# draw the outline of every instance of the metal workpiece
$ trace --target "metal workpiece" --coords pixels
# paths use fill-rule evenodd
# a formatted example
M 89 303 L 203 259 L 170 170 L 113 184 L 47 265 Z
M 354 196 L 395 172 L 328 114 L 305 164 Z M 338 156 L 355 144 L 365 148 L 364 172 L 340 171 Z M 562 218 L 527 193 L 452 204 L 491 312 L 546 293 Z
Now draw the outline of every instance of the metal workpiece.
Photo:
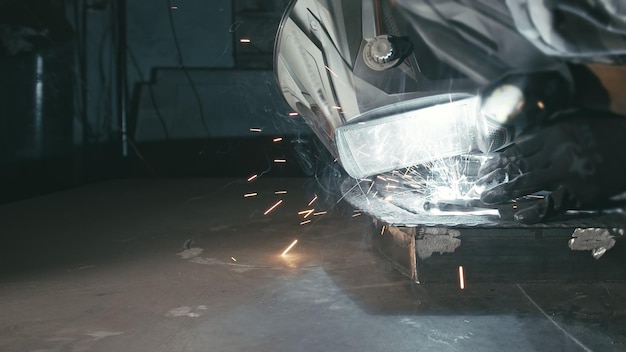
M 623 280 L 624 273 L 615 269 L 614 262 L 619 253 L 607 256 L 607 252 L 614 248 L 624 233 L 625 215 L 618 210 L 589 212 L 570 212 L 550 222 L 526 225 L 513 221 L 513 212 L 532 203 L 532 199 L 495 207 L 483 204 L 477 199 L 464 199 L 432 200 L 423 187 L 403 187 L 400 175 L 387 175 L 365 180 L 345 179 L 342 185 L 342 192 L 349 203 L 361 211 L 370 215 L 373 220 L 372 247 L 390 262 L 393 267 L 416 283 L 450 282 L 460 280 L 459 273 L 464 271 L 473 283 L 493 280 L 506 282 L 583 279 Z M 510 271 L 510 267 L 518 268 L 515 273 Z
M 527 203 L 519 202 L 504 204 L 497 207 L 487 208 L 468 207 L 449 202 L 443 203 L 430 203 L 429 210 L 424 210 L 424 204 L 430 201 L 424 196 L 418 196 L 417 193 L 394 191 L 392 195 L 374 189 L 377 185 L 371 186 L 375 179 L 359 180 L 347 178 L 343 181 L 341 188 L 345 199 L 353 206 L 391 226 L 402 227 L 434 227 L 457 228 L 544 229 L 559 228 L 563 229 L 592 228 L 623 228 L 626 223 L 626 215 L 621 209 L 613 209 L 593 211 L 572 211 L 555 218 L 549 222 L 528 225 L 513 221 L 513 213 L 521 207 L 532 203 L 532 199 L 528 199 Z M 431 210 L 432 204 L 437 204 L 437 211 Z M 442 211 L 441 208 L 452 209 L 449 211 Z
M 390 260 L 395 268 L 403 274 L 415 282 L 420 284 L 420 276 L 418 270 L 418 265 L 419 261 L 429 258 L 435 253 L 441 254 L 446 253 L 453 253 L 461 244 L 460 235 L 460 231 L 455 229 L 419 227 L 397 227 L 386 225 L 381 225 L 380 230 L 375 232 L 381 234 L 375 236 L 374 245 L 380 254 Z M 374 226 L 376 227 L 377 222 L 374 218 Z
M 540 282 L 549 281 L 568 282 L 572 280 L 595 281 L 623 281 L 625 273 L 616 262 L 623 253 L 624 249 L 618 245 L 618 249 L 614 249 L 623 233 L 622 229 L 579 228 L 575 229 L 559 228 L 546 229 L 538 228 L 488 228 L 403 227 L 390 225 L 373 218 L 372 245 L 375 251 L 389 262 L 391 266 L 416 284 L 451 283 L 463 281 L 463 285 L 491 282 Z

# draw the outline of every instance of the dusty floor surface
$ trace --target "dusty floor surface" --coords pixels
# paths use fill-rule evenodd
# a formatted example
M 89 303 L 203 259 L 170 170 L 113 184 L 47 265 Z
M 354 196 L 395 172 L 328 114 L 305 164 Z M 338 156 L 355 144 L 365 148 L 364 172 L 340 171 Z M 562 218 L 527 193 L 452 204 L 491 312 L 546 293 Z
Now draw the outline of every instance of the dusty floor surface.
M 456 283 L 413 285 L 371 249 L 372 221 L 344 204 L 327 203 L 309 179 L 260 179 L 252 183 L 228 180 L 116 181 L 0 206 L 0 351 L 471 351 L 626 351 L 625 283 L 471 283 L 462 292 Z M 305 218 L 299 211 L 312 208 L 317 212 Z M 296 238 L 299 242 L 284 256 L 280 255 Z M 316 192 L 321 196 L 308 207 Z

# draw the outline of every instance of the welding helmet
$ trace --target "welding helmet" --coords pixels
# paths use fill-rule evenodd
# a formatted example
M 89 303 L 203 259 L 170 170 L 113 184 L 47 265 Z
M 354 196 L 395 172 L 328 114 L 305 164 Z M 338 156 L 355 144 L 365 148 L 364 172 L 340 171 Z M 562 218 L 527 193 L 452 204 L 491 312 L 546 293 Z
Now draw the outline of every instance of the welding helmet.
M 281 21 L 275 44 L 275 73 L 282 94 L 292 108 L 302 116 L 329 151 L 333 154 L 352 177 L 358 178 L 419 164 L 438 158 L 454 156 L 493 146 L 492 136 L 496 136 L 498 146 L 506 145 L 512 138 L 511 132 L 497 124 L 484 123 L 483 115 L 514 115 L 523 99 L 524 89 L 515 89 L 516 78 L 506 78 L 512 67 L 518 69 L 547 67 L 555 63 L 536 50 L 511 28 L 505 26 L 479 11 L 474 12 L 455 1 L 438 0 L 436 5 L 424 0 L 295 0 L 289 5 Z M 505 89 L 490 88 L 489 94 L 508 98 L 508 108 L 503 109 L 492 101 L 483 114 L 480 93 L 489 83 L 500 79 Z M 503 55 L 494 55 L 494 51 L 501 51 Z M 490 41 L 491 36 L 501 40 Z

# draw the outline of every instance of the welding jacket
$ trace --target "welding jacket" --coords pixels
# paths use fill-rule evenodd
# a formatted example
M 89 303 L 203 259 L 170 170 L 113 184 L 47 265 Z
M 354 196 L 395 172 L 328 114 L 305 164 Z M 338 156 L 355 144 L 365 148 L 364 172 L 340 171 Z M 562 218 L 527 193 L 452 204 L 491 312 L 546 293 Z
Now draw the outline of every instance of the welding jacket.
M 522 35 L 537 48 L 547 55 L 558 57 L 582 64 L 597 79 L 595 84 L 578 84 L 576 95 L 579 102 L 583 105 L 593 108 L 612 111 L 619 114 L 626 115 L 626 34 L 626 0 L 569 1 L 553 0 L 530 1 L 526 0 L 507 0 L 507 4 L 514 20 L 515 26 Z M 581 72 L 581 68 L 574 68 L 574 73 Z
M 574 100 L 586 107 L 606 109 L 626 115 L 626 104 L 623 93 L 626 89 L 626 0 L 575 1 L 567 0 L 396 0 L 397 5 L 406 19 L 439 59 L 451 65 L 475 81 L 484 84 L 496 81 L 505 74 L 544 71 L 556 71 L 572 82 Z
M 626 2 L 622 0 L 606 0 L 586 1 L 548 0 L 531 1 L 527 0 L 507 0 L 506 3 L 513 18 L 516 27 L 521 34 L 539 49 L 547 55 L 571 59 L 585 62 L 626 63 L 624 56 L 626 52 Z

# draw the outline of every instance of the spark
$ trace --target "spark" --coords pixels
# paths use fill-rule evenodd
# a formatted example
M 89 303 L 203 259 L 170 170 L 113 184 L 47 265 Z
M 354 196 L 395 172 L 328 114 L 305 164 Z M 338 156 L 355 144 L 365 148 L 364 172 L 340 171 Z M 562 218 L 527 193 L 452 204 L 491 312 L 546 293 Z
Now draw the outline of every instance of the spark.
M 258 178 L 258 174 L 257 174 L 250 176 L 247 180 L 247 182 L 251 182 L 257 178 Z
M 170 8 L 173 10 L 177 10 L 178 8 L 178 6 L 171 6 Z
M 420 190 L 424 187 L 423 186 L 416 184 L 409 184 L 408 186 L 414 189 Z
M 311 215 L 315 210 L 316 209 L 307 209 L 309 210 L 305 210 L 298 212 L 298 215 L 305 215 L 304 217 L 305 219 Z
M 312 222 L 312 220 L 304 220 L 306 221 L 302 221 L 300 224 L 300 225 L 304 225 L 308 224 Z
M 236 258 L 235 258 L 231 256 L 231 260 L 234 262 L 237 262 Z
M 458 270 L 459 274 L 459 281 L 460 289 L 463 290 L 465 289 L 465 283 L 464 270 L 463 266 L 459 266 Z
M 292 245 L 288 246 L 282 254 L 281 256 L 284 256 L 297 244 L 298 240 L 294 240 L 291 244 Z
M 285 163 L 287 162 L 286 159 L 274 159 L 274 163 Z
M 332 74 L 337 78 L 340 77 L 327 66 L 325 66 L 326 70 L 330 72 Z
M 273 141 L 275 143 L 282 142 L 283 140 L 283 138 L 281 137 L 276 137 L 278 138 L 274 138 Z
M 281 204 L 284 201 L 281 199 L 268 209 L 264 212 L 264 215 L 266 215 L 268 214 Z
M 288 115 L 292 117 L 293 117 L 300 115 L 296 112 L 290 112 Z
M 333 161 L 333 163 L 337 163 L 339 159 L 340 158 L 335 158 Z
M 281 190 L 273 192 L 277 195 L 283 194 L 287 194 L 288 192 L 285 190 Z
M 362 213 L 356 213 L 351 216 L 354 218 L 362 215 Z
M 537 105 L 540 109 L 544 109 L 545 107 L 544 103 L 542 101 L 538 101 L 537 104 Z
M 313 216 L 318 216 L 327 214 L 327 211 L 323 211 L 319 212 L 313 213 Z
M 359 180 L 362 182 L 372 182 L 372 179 L 364 178 Z
M 317 194 L 316 193 L 314 197 L 308 204 L 308 206 L 311 206 L 318 198 Z
M 383 227 L 382 225 L 381 232 L 380 234 L 383 235 L 385 231 L 386 227 L 386 225 L 384 225 Z
M 258 196 L 258 193 L 256 192 L 252 192 L 254 193 L 250 193 L 244 194 L 245 199 L 246 198 L 254 197 Z
M 340 110 L 343 108 L 340 106 L 333 106 L 333 109 Z
M 249 38 L 241 38 L 240 41 L 240 43 L 244 44 L 248 44 L 252 42 L 251 41 Z
M 250 128 L 250 130 L 249 128 L 250 132 L 257 133 L 262 132 L 262 128 Z

